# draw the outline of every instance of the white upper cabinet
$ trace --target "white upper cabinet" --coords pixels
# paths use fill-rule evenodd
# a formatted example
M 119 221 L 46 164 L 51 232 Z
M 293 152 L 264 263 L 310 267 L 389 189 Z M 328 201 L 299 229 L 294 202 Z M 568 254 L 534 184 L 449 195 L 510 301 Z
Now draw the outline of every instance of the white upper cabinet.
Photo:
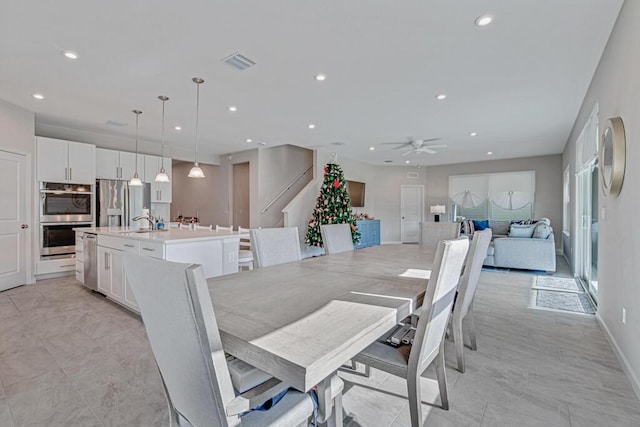
M 149 155 L 145 155 L 144 158 L 145 167 L 144 168 L 145 172 L 144 181 L 151 183 L 151 203 L 169 203 L 172 201 L 171 186 L 171 182 L 167 183 L 163 183 L 155 182 L 155 178 L 163 165 L 165 170 L 171 181 L 172 175 L 172 160 L 169 158 L 164 158 L 164 161 L 161 157 Z
M 126 180 L 131 179 L 136 171 L 136 154 L 134 153 L 98 148 L 96 151 L 96 178 L 101 179 Z M 138 153 L 138 167 L 137 169 L 139 177 L 144 178 L 144 155 Z
M 95 180 L 96 175 L 95 162 L 95 146 L 90 144 L 80 143 L 49 138 L 43 137 L 37 137 L 37 171 L 38 181 L 49 182 L 63 182 L 85 184 L 92 184 Z

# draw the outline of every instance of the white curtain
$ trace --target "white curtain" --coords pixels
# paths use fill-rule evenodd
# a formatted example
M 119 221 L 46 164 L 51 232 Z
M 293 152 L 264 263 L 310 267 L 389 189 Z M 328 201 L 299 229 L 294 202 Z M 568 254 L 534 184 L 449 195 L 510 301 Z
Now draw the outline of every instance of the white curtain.
M 485 174 L 483 175 L 461 175 L 449 177 L 449 198 L 455 203 L 465 208 L 473 208 L 479 206 L 487 199 L 489 191 L 489 176 Z
M 502 209 L 511 210 L 516 210 L 521 209 L 528 205 L 533 203 L 535 194 L 535 171 L 522 171 L 520 172 L 498 173 L 489 175 L 489 197 L 491 201 Z

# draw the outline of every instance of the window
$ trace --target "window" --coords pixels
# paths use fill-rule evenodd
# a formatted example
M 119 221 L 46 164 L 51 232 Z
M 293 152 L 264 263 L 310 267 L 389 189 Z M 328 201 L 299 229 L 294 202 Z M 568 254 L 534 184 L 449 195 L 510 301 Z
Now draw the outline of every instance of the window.
M 519 220 L 532 218 L 534 214 L 533 208 L 535 192 L 535 171 L 514 172 L 472 175 L 449 176 L 449 195 L 452 205 L 452 211 L 455 217 L 463 216 L 467 219 Z

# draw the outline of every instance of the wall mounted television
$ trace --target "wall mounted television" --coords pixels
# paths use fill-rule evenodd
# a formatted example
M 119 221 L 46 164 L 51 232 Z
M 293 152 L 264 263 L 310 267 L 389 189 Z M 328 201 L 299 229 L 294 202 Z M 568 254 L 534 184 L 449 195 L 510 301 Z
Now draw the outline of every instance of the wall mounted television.
M 365 183 L 361 182 L 346 180 L 346 189 L 349 195 L 351 202 L 351 207 L 364 207 L 365 203 Z

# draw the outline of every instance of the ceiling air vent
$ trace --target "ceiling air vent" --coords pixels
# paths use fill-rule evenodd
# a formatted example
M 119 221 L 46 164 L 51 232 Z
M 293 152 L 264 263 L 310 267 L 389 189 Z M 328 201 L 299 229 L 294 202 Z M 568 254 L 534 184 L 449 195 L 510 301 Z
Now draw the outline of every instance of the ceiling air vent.
M 241 54 L 237 52 L 223 59 L 222 62 L 223 62 L 241 71 L 253 66 L 255 62 L 246 57 Z
M 419 175 L 418 172 L 407 172 L 407 178 L 410 179 L 418 179 Z

